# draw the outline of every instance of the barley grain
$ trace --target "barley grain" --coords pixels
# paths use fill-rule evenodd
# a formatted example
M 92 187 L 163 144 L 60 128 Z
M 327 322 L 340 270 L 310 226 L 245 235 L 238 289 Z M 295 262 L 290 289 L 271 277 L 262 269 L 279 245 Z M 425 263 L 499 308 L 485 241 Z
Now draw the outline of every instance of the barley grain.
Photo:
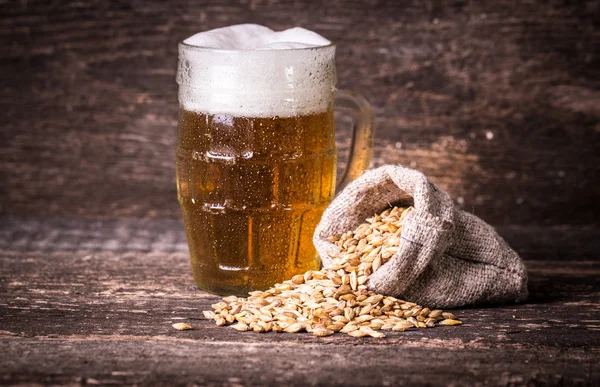
M 189 325 L 185 323 L 176 323 L 172 325 L 174 329 L 181 331 L 184 330 L 189 330 L 193 328 Z
M 456 319 L 456 316 L 453 314 L 449 312 L 443 312 L 442 315 L 445 319 Z
M 446 319 L 441 321 L 437 324 L 444 326 L 449 326 L 458 325 L 462 324 L 462 322 L 454 319 Z
M 205 318 L 213 320 L 220 326 L 230 324 L 233 329 L 240 331 L 297 333 L 305 330 L 318 337 L 330 336 L 337 332 L 346 333 L 354 337 L 369 336 L 379 338 L 386 336 L 379 330 L 404 331 L 413 328 L 433 327 L 437 324 L 449 326 L 461 324 L 452 313 L 427 308 L 389 296 L 380 295 L 368 290 L 366 285 L 370 274 L 381 269 L 398 252 L 403 221 L 413 207 L 393 207 L 371 217 L 353 231 L 348 231 L 339 236 L 331 236 L 327 240 L 336 246 L 328 251 L 332 259 L 331 265 L 321 270 L 299 274 L 265 291 L 252 291 L 247 298 L 229 296 L 212 305 L 213 311 L 203 311 Z

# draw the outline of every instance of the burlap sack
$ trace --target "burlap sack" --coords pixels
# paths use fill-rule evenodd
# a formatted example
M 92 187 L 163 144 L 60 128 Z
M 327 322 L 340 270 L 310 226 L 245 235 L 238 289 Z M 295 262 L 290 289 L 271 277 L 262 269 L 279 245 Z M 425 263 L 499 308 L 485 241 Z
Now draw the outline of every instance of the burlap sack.
M 404 221 L 399 249 L 396 255 L 369 277 L 368 288 L 379 293 L 399 297 L 431 307 L 448 308 L 475 304 L 523 301 L 527 296 L 527 273 L 524 264 L 517 253 L 508 246 L 492 227 L 477 217 L 456 207 L 448 194 L 433 184 L 420 172 L 400 166 L 388 165 L 366 172 L 337 195 L 325 212 L 315 232 L 313 240 L 325 267 L 332 261 L 326 251 L 339 248 L 325 239 L 332 235 L 338 236 L 349 230 L 353 230 L 367 218 L 381 212 L 392 204 L 412 204 L 414 208 Z

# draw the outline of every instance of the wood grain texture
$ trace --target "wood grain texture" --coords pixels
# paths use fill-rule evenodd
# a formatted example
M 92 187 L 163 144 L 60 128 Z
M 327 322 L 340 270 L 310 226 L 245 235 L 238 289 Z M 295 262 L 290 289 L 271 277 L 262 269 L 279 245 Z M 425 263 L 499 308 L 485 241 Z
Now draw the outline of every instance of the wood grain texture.
M 598 211 L 600 116 L 599 1 L 408 1 L 356 0 L 126 1 L 40 1 L 0 2 L 0 385 L 341 385 L 459 384 L 464 385 L 600 385 L 600 283 Z M 318 339 L 306 334 L 241 334 L 203 320 L 200 313 L 218 298 L 195 289 L 176 197 L 174 161 L 178 107 L 175 79 L 177 42 L 196 32 L 242 22 L 255 22 L 279 29 L 300 25 L 318 32 L 338 43 L 339 88 L 358 90 L 374 105 L 376 132 L 374 166 L 398 162 L 425 172 L 463 207 L 495 225 L 502 236 L 527 260 L 531 297 L 525 304 L 467 308 L 456 311 L 466 325 L 390 334 L 386 339 L 356 339 L 341 335 Z M 341 129 L 337 140 L 341 151 L 348 149 L 349 133 Z M 179 332 L 170 327 L 173 322 L 188 322 L 194 330 Z
M 0 218 L 0 235 L 5 242 L 0 250 L 0 385 L 58 384 L 81 385 L 97 384 L 242 385 L 377 385 L 422 384 L 445 385 L 452 382 L 461 385 L 572 385 L 591 386 L 600 383 L 600 322 L 598 318 L 600 311 L 600 266 L 594 254 L 575 249 L 556 259 L 539 260 L 535 252 L 525 253 L 530 275 L 530 299 L 524 304 L 460 309 L 454 312 L 465 322 L 463 326 L 390 333 L 385 339 L 355 339 L 342 334 L 319 339 L 308 334 L 242 333 L 219 327 L 201 317 L 201 310 L 207 309 L 219 298 L 195 289 L 189 266 L 189 255 L 179 247 L 181 231 L 176 224 L 155 220 L 26 220 Z M 518 250 L 531 245 L 532 240 L 546 240 L 539 228 L 519 228 L 512 242 Z M 43 228 L 42 223 L 55 232 L 38 232 L 37 244 L 21 245 L 23 228 Z M 145 250 L 137 246 L 146 238 L 151 239 L 160 234 L 169 236 L 163 242 Z M 597 229 L 585 241 L 593 251 L 600 249 Z M 176 322 L 186 322 L 195 328 L 189 331 L 175 331 L 170 325 Z M 67 241 L 77 235 L 97 244 L 83 245 Z M 556 239 L 550 239 L 548 249 L 557 248 Z
M 8 216 L 0 216 L 0 248 L 18 251 L 75 251 L 79 250 L 94 251 L 113 250 L 123 252 L 146 252 L 159 251 L 171 253 L 189 253 L 182 222 L 176 219 L 112 219 L 108 218 L 92 219 L 77 217 L 46 217 L 40 218 Z M 600 231 L 597 227 L 563 226 L 520 226 L 511 225 L 496 227 L 497 232 L 521 255 L 530 260 L 584 260 L 597 255 Z
M 600 2 L 529 1 L 428 2 L 364 1 L 199 1 L 48 1 L 3 3 L 0 12 L 0 214 L 26 215 L 179 218 L 174 181 L 174 151 L 177 111 L 175 75 L 177 42 L 196 32 L 235 23 L 256 22 L 278 29 L 300 25 L 317 31 L 338 43 L 339 87 L 361 91 L 374 106 L 377 131 L 374 165 L 400 163 L 418 168 L 450 193 L 462 206 L 494 224 L 595 224 L 599 196 L 600 90 L 600 61 L 598 55 Z M 347 144 L 347 134 L 339 136 L 342 150 Z

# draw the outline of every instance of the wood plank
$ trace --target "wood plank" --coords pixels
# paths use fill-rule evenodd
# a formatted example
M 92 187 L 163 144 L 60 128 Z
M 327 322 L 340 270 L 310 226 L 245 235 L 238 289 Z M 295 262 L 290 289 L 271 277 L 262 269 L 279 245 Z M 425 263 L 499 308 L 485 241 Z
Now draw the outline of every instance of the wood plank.
M 494 224 L 593 224 L 600 187 L 596 182 L 599 170 L 600 80 L 597 43 L 600 33 L 594 18 L 600 2 L 537 1 L 524 3 L 501 1 L 433 3 L 340 1 L 331 2 L 275 1 L 192 3 L 186 1 L 108 2 L 95 0 L 56 2 L 8 2 L 0 13 L 0 127 L 0 213 L 17 215 L 88 216 L 179 218 L 174 183 L 174 151 L 177 110 L 175 76 L 177 42 L 197 31 L 243 22 L 259 22 L 278 29 L 302 24 L 338 42 L 339 87 L 362 91 L 374 106 L 377 130 L 374 165 L 400 163 L 420 169 L 449 192 L 466 209 Z M 342 151 L 348 144 L 348 134 L 339 136 Z
M 462 348 L 447 348 L 444 342 L 430 347 L 422 342 L 405 341 L 410 345 L 385 342 L 381 343 L 333 345 L 332 340 L 323 340 L 319 343 L 280 343 L 276 346 L 262 343 L 243 343 L 203 340 L 169 339 L 137 340 L 128 338 L 106 340 L 101 338 L 36 339 L 0 339 L 4 353 L 14 354 L 6 360 L 1 382 L 17 385 L 35 382 L 47 384 L 82 385 L 100 384 L 105 385 L 137 384 L 150 385 L 192 385 L 263 386 L 268 385 L 325 386 L 423 385 L 446 384 L 507 386 L 524 385 L 597 385 L 600 381 L 597 364 L 598 356 L 582 350 L 573 349 L 523 348 L 506 348 L 484 349 L 468 345 Z
M 40 217 L 0 216 L 0 249 L 40 251 L 63 251 L 80 250 L 99 251 L 112 250 L 132 252 L 148 252 L 152 251 L 173 252 L 188 252 L 182 221 L 177 219 L 96 218 L 92 219 L 73 217 Z M 531 226 L 501 225 L 496 227 L 499 234 L 520 254 L 530 260 L 584 260 L 594 256 L 600 248 L 600 228 L 593 226 Z
M 88 252 L 12 252 L 2 251 L 2 277 L 0 303 L 2 329 L 27 336 L 62 335 L 78 334 L 89 335 L 182 335 L 171 328 L 171 323 L 190 320 L 201 329 L 196 332 L 182 334 L 198 338 L 206 334 L 235 340 L 266 340 L 258 335 L 241 335 L 234 331 L 217 327 L 203 320 L 201 310 L 210 310 L 210 305 L 218 300 L 217 296 L 197 290 L 192 280 L 187 254 L 155 252 L 148 253 Z M 503 339 L 505 343 L 540 344 L 551 346 L 590 346 L 586 332 L 600 328 L 600 322 L 597 318 L 600 286 L 595 276 L 600 275 L 600 265 L 594 260 L 569 262 L 551 261 L 542 262 L 528 261 L 530 276 L 530 297 L 527 304 L 458 310 L 456 314 L 464 316 L 466 327 L 434 329 L 407 333 L 419 337 L 435 337 L 449 340 L 458 339 L 482 341 L 482 345 L 497 346 L 500 333 L 511 335 Z M 267 339 L 277 341 L 289 335 L 266 335 Z M 578 334 L 564 335 L 566 328 L 577 330 Z
M 240 334 L 232 330 L 218 327 L 203 319 L 201 310 L 210 310 L 210 305 L 218 301 L 219 297 L 197 290 L 192 279 L 186 254 L 177 253 L 93 253 L 79 252 L 42 254 L 38 253 L 2 253 L 1 257 L 3 281 L 0 286 L 0 329 L 12 334 L 25 336 L 118 335 L 151 337 L 165 335 L 173 337 L 200 338 L 204 337 L 243 342 L 275 342 L 291 340 L 315 342 L 311 335 L 266 335 Z M 504 345 L 514 345 L 587 348 L 597 346 L 600 342 L 589 342 L 593 332 L 600 330 L 599 309 L 599 286 L 596 276 L 600 274 L 600 266 L 594 261 L 576 262 L 529 262 L 531 296 L 526 304 L 476 308 L 459 309 L 455 312 L 466 324 L 457 328 L 438 328 L 391 335 L 389 342 L 401 342 L 405 336 L 417 340 L 444 340 L 448 346 L 460 346 L 473 341 L 484 347 L 493 348 Z M 175 332 L 170 325 L 176 322 L 187 322 L 199 329 L 189 332 Z M 337 343 L 358 342 L 345 334 L 334 337 Z

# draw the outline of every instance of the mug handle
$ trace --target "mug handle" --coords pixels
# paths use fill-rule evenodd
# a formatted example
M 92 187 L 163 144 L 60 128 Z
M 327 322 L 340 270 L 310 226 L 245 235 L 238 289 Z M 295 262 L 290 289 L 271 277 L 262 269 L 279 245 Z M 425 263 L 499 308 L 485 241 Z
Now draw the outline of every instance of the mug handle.
M 350 114 L 353 120 L 353 124 L 350 151 L 347 164 L 341 178 L 336 187 L 336 193 L 340 191 L 369 168 L 372 156 L 373 140 L 373 117 L 372 108 L 365 98 L 356 93 L 348 91 L 335 89 L 335 108 Z

